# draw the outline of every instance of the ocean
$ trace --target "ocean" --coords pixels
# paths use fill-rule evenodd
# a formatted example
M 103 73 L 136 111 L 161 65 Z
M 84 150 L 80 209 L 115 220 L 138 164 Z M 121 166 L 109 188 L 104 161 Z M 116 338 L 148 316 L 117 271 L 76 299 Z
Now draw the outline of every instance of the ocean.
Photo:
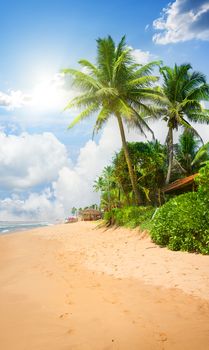
M 0 234 L 4 234 L 13 232 L 18 231 L 30 230 L 31 229 L 41 227 L 51 225 L 47 222 L 38 222 L 20 221 L 0 221 Z

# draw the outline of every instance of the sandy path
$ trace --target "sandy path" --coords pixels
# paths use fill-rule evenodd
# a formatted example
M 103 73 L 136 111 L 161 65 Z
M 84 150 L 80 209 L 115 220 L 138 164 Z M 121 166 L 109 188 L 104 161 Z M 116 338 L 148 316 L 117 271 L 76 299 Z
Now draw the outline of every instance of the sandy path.
M 149 239 L 141 237 L 137 232 L 123 229 L 112 230 L 95 230 L 95 225 L 91 223 L 76 223 L 78 224 L 61 225 L 0 237 L 0 349 L 9 350 L 84 350 L 127 349 L 134 350 L 183 349 L 196 349 L 205 350 L 209 347 L 209 257 L 191 254 L 171 252 L 165 249 L 161 249 L 152 244 Z

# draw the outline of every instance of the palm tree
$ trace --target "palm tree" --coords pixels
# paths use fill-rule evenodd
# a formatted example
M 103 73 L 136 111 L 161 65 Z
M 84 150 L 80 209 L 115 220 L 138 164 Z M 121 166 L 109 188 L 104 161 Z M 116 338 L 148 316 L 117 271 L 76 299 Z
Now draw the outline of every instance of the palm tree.
M 164 119 L 167 123 L 168 129 L 167 141 L 168 147 L 168 168 L 166 180 L 166 183 L 169 183 L 172 169 L 174 152 L 173 137 L 173 131 L 181 126 L 193 129 L 197 133 L 192 127 L 190 123 L 191 122 L 209 123 L 209 111 L 202 108 L 201 101 L 209 100 L 209 86 L 206 82 L 205 76 L 199 72 L 190 72 L 192 68 L 190 64 L 183 64 L 179 66 L 176 65 L 172 68 L 166 66 L 159 68 L 163 78 L 163 84 L 162 88 L 165 98 L 165 104 Z
M 105 206 L 108 211 L 111 210 L 112 207 L 116 206 L 120 199 L 118 194 L 119 190 L 116 185 L 116 180 L 114 176 L 114 168 L 111 166 L 106 166 L 103 170 L 102 175 L 98 177 L 98 179 L 94 182 L 94 186 L 93 187 L 95 192 L 101 192 L 101 205 L 104 201 L 105 202 Z
M 151 75 L 152 69 L 160 62 L 151 62 L 144 66 L 140 65 L 135 62 L 131 53 L 131 49 L 126 46 L 125 37 L 123 37 L 117 46 L 109 35 L 107 38 L 97 40 L 97 56 L 96 65 L 86 60 L 80 60 L 79 62 L 83 69 L 81 71 L 73 69 L 64 69 L 63 73 L 72 75 L 74 79 L 74 85 L 79 88 L 82 92 L 79 96 L 70 101 L 66 109 L 74 107 L 82 108 L 82 111 L 69 126 L 70 128 L 85 118 L 96 112 L 98 113 L 93 134 L 99 131 L 113 114 L 117 119 L 123 146 L 132 186 L 135 196 L 136 203 L 140 204 L 140 199 L 136 176 L 131 161 L 127 145 L 123 122 L 124 120 L 130 127 L 138 127 L 143 134 L 147 131 L 152 132 L 144 118 L 145 115 L 155 115 L 156 111 L 153 102 L 157 101 L 160 94 L 158 90 L 152 88 L 152 84 L 159 79 L 155 76 Z
M 77 216 L 77 212 L 78 212 L 77 208 L 73 207 L 72 207 L 71 211 L 72 215 L 73 215 Z
M 129 152 L 131 157 L 133 166 L 136 172 L 138 184 L 141 195 L 143 199 L 143 204 L 151 203 L 155 205 L 156 204 L 160 204 L 161 197 L 161 193 L 160 189 L 164 186 L 166 169 L 166 151 L 165 146 L 161 145 L 156 139 L 156 141 L 144 142 L 134 142 L 128 143 Z M 125 161 L 125 157 L 123 148 L 115 156 L 113 161 L 116 183 L 120 186 L 122 190 L 129 202 L 128 198 L 131 193 L 131 187 L 130 180 L 128 176 L 128 172 L 127 165 Z
M 191 129 L 186 128 L 182 135 L 179 138 L 179 142 L 175 147 L 175 152 L 177 161 L 179 162 L 184 173 L 189 176 L 190 175 L 198 171 L 201 166 L 207 161 L 209 160 L 209 142 L 204 145 L 200 146 L 200 139 L 195 135 L 193 130 Z

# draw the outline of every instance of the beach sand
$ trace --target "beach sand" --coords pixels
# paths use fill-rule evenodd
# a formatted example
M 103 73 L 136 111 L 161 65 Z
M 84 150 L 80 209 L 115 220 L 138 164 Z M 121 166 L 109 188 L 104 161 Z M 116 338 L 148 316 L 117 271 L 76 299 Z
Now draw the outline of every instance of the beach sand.
M 165 350 L 169 349 L 190 350 L 209 350 L 209 256 L 170 251 L 154 245 L 146 235 L 137 230 L 96 228 L 96 224 L 91 222 L 79 222 L 74 224 L 57 225 L 19 233 L 5 235 L 0 237 L 0 349 L 5 350 L 126 350 Z

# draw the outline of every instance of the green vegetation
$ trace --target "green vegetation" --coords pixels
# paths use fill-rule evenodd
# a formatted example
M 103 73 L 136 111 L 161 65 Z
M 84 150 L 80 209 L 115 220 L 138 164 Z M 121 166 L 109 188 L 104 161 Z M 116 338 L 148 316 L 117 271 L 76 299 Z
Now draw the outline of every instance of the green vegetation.
M 164 106 L 166 107 L 162 117 L 167 123 L 168 129 L 167 141 L 168 151 L 168 167 L 166 181 L 167 185 L 170 180 L 172 170 L 174 154 L 173 133 L 174 130 L 178 130 L 179 126 L 182 126 L 191 129 L 196 133 L 195 129 L 191 125 L 189 121 L 205 123 L 209 123 L 209 111 L 202 108 L 201 101 L 204 100 L 208 100 L 209 96 L 209 86 L 206 82 L 205 76 L 199 72 L 191 72 L 192 68 L 190 64 L 183 64 L 179 66 L 175 65 L 174 68 L 165 66 L 160 68 L 160 72 L 163 78 L 163 82 L 162 91 L 165 97 Z
M 134 228 L 143 224 L 145 229 L 145 225 L 149 223 L 155 211 L 155 208 L 151 207 L 135 206 L 128 206 L 130 207 L 116 208 L 115 208 L 108 212 L 106 212 L 104 218 L 108 224 L 109 225 L 113 225 L 124 226 L 132 228 Z
M 196 192 L 179 195 L 179 196 L 170 200 L 159 209 L 154 219 L 151 231 L 151 236 L 154 242 L 162 246 L 166 246 L 173 250 L 182 250 L 194 252 L 199 252 L 205 254 L 209 254 L 209 206 L 204 203 Z
M 141 201 L 141 205 L 161 205 L 163 198 L 160 189 L 164 186 L 166 170 L 166 148 L 157 141 L 150 142 L 136 142 L 128 143 L 128 147 L 131 160 L 134 167 L 137 178 L 138 192 L 139 190 Z M 131 196 L 131 185 L 129 177 L 123 149 L 116 154 L 113 160 L 113 165 L 115 181 L 120 187 L 123 194 L 126 199 L 124 205 L 131 205 L 132 201 Z
M 209 162 L 207 162 L 206 166 L 200 170 L 200 173 L 196 180 L 199 185 L 198 192 L 192 192 L 181 195 L 170 200 L 159 209 L 155 217 L 152 225 L 151 234 L 152 239 L 161 246 L 167 246 L 173 250 L 183 250 L 197 252 L 204 254 L 209 254 Z
M 191 124 L 197 122 L 209 124 L 209 110 L 202 108 L 202 101 L 209 101 L 209 86 L 203 73 L 192 71 L 191 64 L 183 64 L 172 67 L 163 66 L 162 62 L 151 62 L 143 66 L 135 62 L 131 50 L 126 44 L 124 36 L 117 46 L 110 36 L 106 38 L 97 40 L 97 56 L 95 64 L 83 59 L 79 61 L 82 70 L 64 69 L 63 73 L 73 76 L 73 83 L 79 90 L 80 94 L 67 104 L 66 109 L 77 107 L 81 112 L 70 125 L 69 129 L 92 114 L 97 114 L 93 135 L 99 131 L 112 116 L 116 118 L 118 125 L 122 143 L 122 149 L 115 154 L 111 164 L 105 167 L 102 173 L 94 183 L 94 190 L 101 194 L 100 208 L 104 213 L 104 218 L 108 224 L 124 225 L 130 227 L 150 228 L 152 238 L 156 243 L 174 250 L 185 250 L 209 254 L 209 142 L 204 145 L 200 136 Z M 178 193 L 164 195 L 164 187 L 173 181 L 199 172 L 197 183 L 199 188 L 197 193 L 193 192 L 177 195 Z M 149 125 L 149 119 L 165 120 L 168 130 L 164 146 L 154 139 L 154 135 Z M 136 128 L 143 136 L 150 132 L 154 140 L 147 142 L 126 142 L 124 123 L 130 128 Z M 174 131 L 182 131 L 178 144 L 174 144 Z M 159 76 L 153 75 L 153 69 L 159 69 Z M 160 77 L 162 81 L 162 86 L 157 85 Z
M 199 168 L 207 161 L 209 160 L 209 142 L 204 145 L 199 146 L 201 142 L 200 137 L 196 135 L 192 129 L 185 129 L 185 130 L 179 139 L 179 144 L 175 145 L 176 159 L 180 164 L 182 170 L 187 176 L 192 174 L 198 172 Z

